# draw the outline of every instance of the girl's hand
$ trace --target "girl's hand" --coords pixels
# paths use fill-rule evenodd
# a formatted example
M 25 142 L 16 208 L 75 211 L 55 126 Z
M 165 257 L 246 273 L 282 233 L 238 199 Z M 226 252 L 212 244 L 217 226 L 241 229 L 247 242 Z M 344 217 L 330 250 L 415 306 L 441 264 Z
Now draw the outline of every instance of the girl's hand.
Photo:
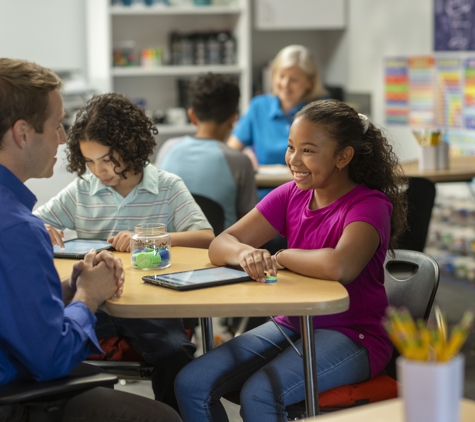
M 270 275 L 275 276 L 277 275 L 277 269 L 271 255 L 269 251 L 264 249 L 253 249 L 244 251 L 239 258 L 240 264 L 244 271 L 253 279 L 259 282 L 266 282 L 266 275 L 264 271 L 268 271 Z
M 55 229 L 55 228 L 50 225 L 46 224 L 45 223 L 45 227 L 48 232 L 50 236 L 51 240 L 53 246 L 58 245 L 63 249 L 64 248 L 64 244 L 63 239 L 64 239 L 64 235 L 63 231 Z
M 120 231 L 117 235 L 110 237 L 107 241 L 113 246 L 116 251 L 125 252 L 130 252 L 130 238 L 133 233 L 132 232 L 122 231 L 121 233 Z

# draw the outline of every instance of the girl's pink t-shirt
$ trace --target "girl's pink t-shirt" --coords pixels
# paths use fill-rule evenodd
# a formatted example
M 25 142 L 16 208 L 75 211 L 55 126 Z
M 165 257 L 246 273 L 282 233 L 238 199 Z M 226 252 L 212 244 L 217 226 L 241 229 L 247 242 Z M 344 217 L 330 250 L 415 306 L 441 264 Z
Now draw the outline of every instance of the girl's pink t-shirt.
M 314 190 L 303 191 L 299 189 L 294 182 L 289 182 L 272 191 L 256 207 L 281 235 L 287 238 L 288 248 L 307 249 L 335 248 L 346 226 L 352 222 L 359 221 L 369 223 L 378 231 L 380 238 L 380 245 L 373 257 L 355 280 L 345 285 L 350 299 L 350 306 L 347 311 L 339 314 L 314 317 L 314 328 L 331 329 L 339 331 L 368 349 L 372 376 L 376 376 L 385 368 L 391 357 L 393 346 L 381 323 L 383 317 L 388 306 L 388 302 L 384 286 L 384 262 L 389 243 L 392 205 L 387 196 L 379 191 L 370 189 L 361 184 L 328 206 L 317 210 L 310 210 L 309 206 Z M 283 325 L 300 333 L 299 317 L 281 316 L 276 319 Z

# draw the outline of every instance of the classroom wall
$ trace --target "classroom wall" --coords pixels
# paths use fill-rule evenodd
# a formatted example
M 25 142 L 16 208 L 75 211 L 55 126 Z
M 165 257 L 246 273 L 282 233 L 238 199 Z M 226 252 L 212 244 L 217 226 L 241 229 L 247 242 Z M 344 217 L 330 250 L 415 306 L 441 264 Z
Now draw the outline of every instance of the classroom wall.
M 85 18 L 85 0 L 0 0 L 0 56 L 26 59 L 36 61 L 42 65 L 55 69 L 77 69 L 84 72 L 86 67 Z
M 0 0 L 0 57 L 8 57 L 26 59 L 56 70 L 77 70 L 85 75 L 86 63 L 85 20 L 85 7 L 84 0 Z M 37 206 L 42 204 L 73 180 L 74 176 L 66 172 L 65 165 L 64 145 L 59 147 L 54 176 L 49 179 L 30 179 L 26 184 L 34 192 L 38 199 Z
M 432 54 L 432 0 L 348 0 L 347 30 L 343 31 L 320 31 L 313 39 L 309 33 L 302 33 L 302 42 L 316 42 L 312 49 L 324 65 L 324 80 L 330 84 L 342 84 L 350 92 L 371 93 L 373 122 L 384 126 L 384 112 L 383 57 L 390 55 Z M 25 58 L 55 69 L 86 69 L 85 14 L 84 0 L 0 0 L 0 56 Z M 60 147 L 54 178 L 27 182 L 29 186 L 37 195 L 40 204 L 67 184 L 73 177 L 65 172 L 63 147 Z M 408 128 L 391 128 L 387 130 L 401 159 L 415 158 L 417 154 L 416 145 Z M 254 45 L 253 60 L 258 61 L 265 50 L 267 55 L 272 48 L 276 51 L 282 47 L 278 43 L 290 39 L 283 34 L 268 40 L 269 35 L 260 34 Z M 292 30 L 291 43 L 298 42 L 299 34 Z M 265 46 L 271 42 L 273 47 Z
M 344 51 L 342 60 L 346 60 L 347 70 L 347 90 L 354 92 L 371 92 L 372 98 L 372 110 L 373 120 L 380 125 L 384 125 L 384 76 L 383 59 L 387 56 L 428 54 L 433 53 L 433 0 L 348 0 L 348 27 L 343 35 L 344 39 L 339 48 Z M 417 157 L 417 144 L 410 131 L 407 127 L 401 128 L 389 127 L 388 132 L 401 159 L 410 159 Z

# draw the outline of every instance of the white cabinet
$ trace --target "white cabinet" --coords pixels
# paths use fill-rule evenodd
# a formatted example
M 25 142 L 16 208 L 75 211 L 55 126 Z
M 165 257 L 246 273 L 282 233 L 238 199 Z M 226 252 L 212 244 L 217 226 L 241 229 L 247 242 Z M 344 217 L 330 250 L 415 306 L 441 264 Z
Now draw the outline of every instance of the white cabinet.
M 345 0 L 255 0 L 255 28 L 258 30 L 302 30 L 325 29 L 344 29 L 345 25 Z
M 189 77 L 208 72 L 236 75 L 239 79 L 241 94 L 241 110 L 245 109 L 250 101 L 251 93 L 250 14 L 250 0 L 235 0 L 228 5 L 151 7 L 141 6 L 128 7 L 112 5 L 110 0 L 87 0 L 86 6 L 88 74 L 90 84 L 101 92 L 119 92 L 132 99 L 139 99 L 146 102 L 146 108 L 152 110 L 165 110 L 178 105 L 178 96 L 177 79 L 183 77 Z M 153 67 L 143 67 L 139 65 L 123 67 L 114 67 L 112 57 L 115 44 L 134 41 L 136 53 L 143 48 L 160 48 L 168 51 L 169 37 L 171 32 L 185 33 L 223 31 L 231 32 L 236 42 L 236 59 L 234 64 L 204 65 L 164 65 Z M 194 129 L 190 126 L 159 126 L 159 132 L 171 136 L 175 134 L 192 133 Z

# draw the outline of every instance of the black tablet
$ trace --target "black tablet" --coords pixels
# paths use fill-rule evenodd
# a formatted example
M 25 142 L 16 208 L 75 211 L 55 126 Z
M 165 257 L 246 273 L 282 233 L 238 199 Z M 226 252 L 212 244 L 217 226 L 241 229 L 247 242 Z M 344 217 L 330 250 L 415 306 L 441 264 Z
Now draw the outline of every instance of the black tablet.
M 97 251 L 106 250 L 112 248 L 111 244 L 104 240 L 78 239 L 74 239 L 63 242 L 66 248 L 62 249 L 57 245 L 53 246 L 54 258 L 79 259 L 83 259 L 86 253 L 88 253 L 91 249 L 95 249 Z
M 212 268 L 200 269 L 196 270 L 180 272 L 169 274 L 158 274 L 141 277 L 146 283 L 182 291 L 204 288 L 253 280 L 246 272 L 228 267 L 214 267 Z

